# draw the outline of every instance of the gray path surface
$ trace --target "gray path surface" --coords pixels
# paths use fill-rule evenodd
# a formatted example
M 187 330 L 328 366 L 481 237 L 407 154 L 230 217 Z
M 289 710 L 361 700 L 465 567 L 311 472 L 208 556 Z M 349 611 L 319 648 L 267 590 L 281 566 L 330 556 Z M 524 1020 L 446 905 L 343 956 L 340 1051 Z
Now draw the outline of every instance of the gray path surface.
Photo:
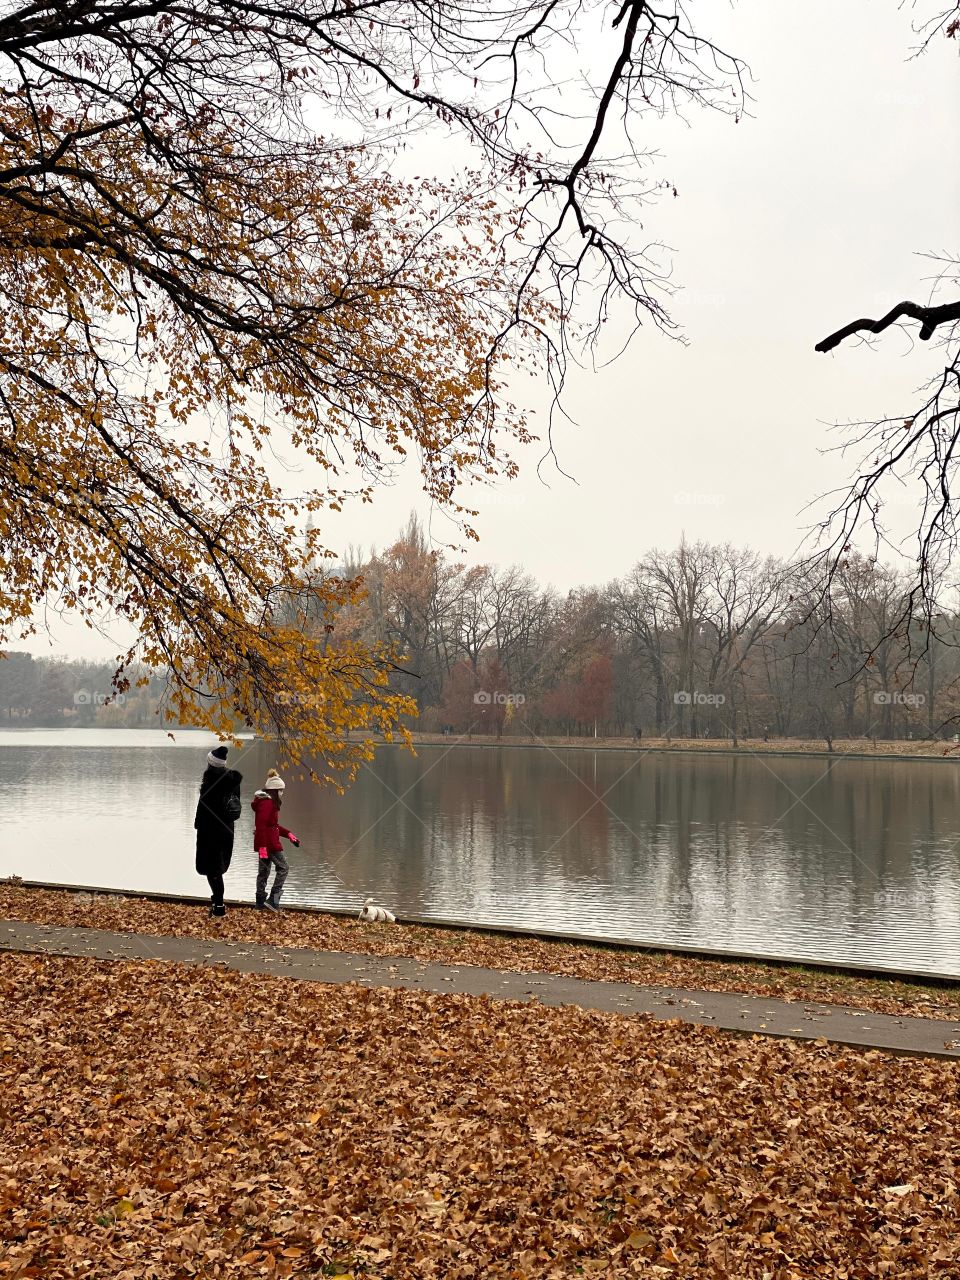
M 960 1060 L 960 1022 L 887 1015 L 814 1003 L 793 1002 L 756 996 L 586 980 L 543 973 L 518 973 L 465 965 L 442 965 L 400 956 L 386 957 L 184 937 L 162 937 L 0 920 L 0 951 L 20 952 L 114 960 L 156 960 L 209 966 L 222 965 L 241 972 L 268 973 L 309 981 L 489 996 L 497 999 L 583 1008 L 625 1014 L 647 1014 L 658 1020 L 676 1020 L 734 1031 L 808 1040 L 821 1038 L 857 1047 Z

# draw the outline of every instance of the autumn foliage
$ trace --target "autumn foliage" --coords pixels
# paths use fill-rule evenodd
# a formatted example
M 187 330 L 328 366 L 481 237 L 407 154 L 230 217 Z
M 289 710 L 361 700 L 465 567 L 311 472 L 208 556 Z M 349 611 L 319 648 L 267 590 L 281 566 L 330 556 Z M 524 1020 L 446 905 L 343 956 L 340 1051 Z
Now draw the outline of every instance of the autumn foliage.
M 351 494 L 364 499 L 393 462 L 414 454 L 431 497 L 460 511 L 456 491 L 461 476 L 512 473 L 495 432 L 526 439 L 527 425 L 503 393 L 503 362 L 535 358 L 523 335 L 546 314 L 533 293 L 518 303 L 505 240 L 510 229 L 478 173 L 453 183 L 390 177 L 383 149 L 322 137 L 308 122 L 317 68 L 308 30 L 260 24 L 247 6 L 37 6 L 0 20 L 0 290 L 0 646 L 36 628 L 43 609 L 77 613 L 92 627 L 112 616 L 133 624 L 141 638 L 120 660 L 121 672 L 136 660 L 171 671 L 171 705 L 178 718 L 225 733 L 242 726 L 279 736 L 294 758 L 308 754 L 350 768 L 365 749 L 343 743 L 346 730 L 391 732 L 411 703 L 386 685 L 398 651 L 334 635 L 336 613 L 361 597 L 362 584 L 327 571 L 327 518 Z M 295 480 L 281 488 L 274 477 L 283 467 Z

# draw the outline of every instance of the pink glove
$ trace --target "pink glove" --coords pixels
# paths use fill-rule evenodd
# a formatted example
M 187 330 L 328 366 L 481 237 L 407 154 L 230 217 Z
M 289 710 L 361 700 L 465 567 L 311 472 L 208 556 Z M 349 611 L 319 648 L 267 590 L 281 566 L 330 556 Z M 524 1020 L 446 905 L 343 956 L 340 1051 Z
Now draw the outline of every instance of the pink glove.
M 288 836 L 288 838 L 292 844 L 296 847 L 300 847 L 300 841 L 298 837 L 291 831 Z
M 259 857 L 261 860 L 265 860 L 269 857 L 267 847 L 261 847 L 259 850 Z

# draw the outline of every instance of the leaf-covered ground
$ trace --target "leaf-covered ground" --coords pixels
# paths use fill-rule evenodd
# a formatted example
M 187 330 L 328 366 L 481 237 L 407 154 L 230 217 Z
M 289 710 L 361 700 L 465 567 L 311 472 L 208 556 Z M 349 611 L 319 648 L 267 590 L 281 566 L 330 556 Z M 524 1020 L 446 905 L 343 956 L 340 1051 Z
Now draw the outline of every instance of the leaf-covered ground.
M 960 991 L 956 988 L 915 985 L 895 981 L 848 977 L 809 970 L 744 962 L 699 960 L 693 958 L 445 929 L 376 925 L 314 912 L 286 911 L 281 917 L 266 916 L 251 909 L 230 908 L 224 920 L 210 920 L 205 906 L 151 901 L 139 898 L 38 889 L 0 881 L 0 917 L 57 925 L 96 928 L 153 935 L 208 937 L 366 954 L 411 956 L 425 961 L 476 965 L 521 972 L 547 972 L 588 979 L 763 995 L 803 1001 L 821 1001 L 895 1014 L 901 1013 L 952 1020 L 960 1018 Z
M 616 1015 L 396 991 L 335 987 L 151 962 L 119 963 L 6 954 L 0 962 L 0 1276 L 156 1280 L 224 1276 L 503 1277 L 642 1276 L 759 1278 L 923 1277 L 960 1274 L 959 1065 L 755 1038 Z

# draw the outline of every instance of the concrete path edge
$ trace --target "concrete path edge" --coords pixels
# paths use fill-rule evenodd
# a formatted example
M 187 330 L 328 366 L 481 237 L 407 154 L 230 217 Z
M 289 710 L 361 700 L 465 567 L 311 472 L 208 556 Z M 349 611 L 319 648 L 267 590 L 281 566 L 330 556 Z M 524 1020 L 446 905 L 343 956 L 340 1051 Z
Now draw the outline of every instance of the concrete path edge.
M 518 973 L 474 966 L 430 963 L 403 956 L 377 956 L 191 937 L 155 936 L 39 924 L 0 918 L 0 953 L 22 953 L 116 961 L 156 961 L 204 966 L 223 965 L 238 972 L 272 974 L 305 981 L 393 988 L 565 1006 L 706 1026 L 737 1034 L 753 1034 L 806 1041 L 822 1040 L 855 1048 L 950 1060 L 960 1059 L 960 1022 L 874 1013 L 814 1002 L 795 1002 L 759 996 L 587 980 L 547 973 Z

